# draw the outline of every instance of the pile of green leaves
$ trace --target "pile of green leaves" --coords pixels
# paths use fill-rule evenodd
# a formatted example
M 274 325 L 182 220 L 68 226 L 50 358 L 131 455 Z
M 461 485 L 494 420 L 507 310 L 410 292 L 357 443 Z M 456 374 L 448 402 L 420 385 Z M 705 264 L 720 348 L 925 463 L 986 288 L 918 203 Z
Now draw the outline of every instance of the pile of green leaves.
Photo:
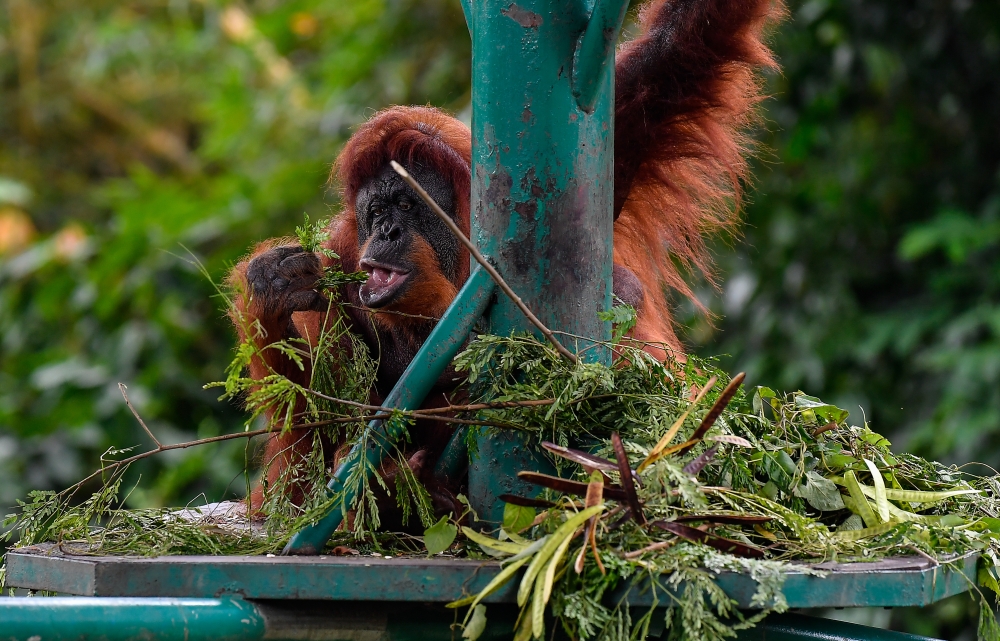
M 669 637 L 709 641 L 726 638 L 786 605 L 781 589 L 791 563 L 842 562 L 915 554 L 933 557 L 944 565 L 970 552 L 981 553 L 980 583 L 996 591 L 1000 588 L 1000 480 L 891 451 L 887 440 L 866 426 L 850 425 L 846 411 L 799 392 L 782 395 L 768 388 L 742 389 L 742 375 L 731 378 L 711 361 L 659 362 L 616 331 L 613 343 L 593 348 L 611 350 L 612 362 L 568 362 L 550 345 L 528 335 L 479 336 L 454 360 L 457 371 L 465 373 L 472 400 L 487 407 L 459 417 L 470 424 L 469 443 L 498 430 L 517 429 L 540 450 L 557 475 L 523 471 L 522 478 L 542 491 L 508 496 L 503 528 L 497 534 L 477 531 L 472 510 L 433 522 L 425 491 L 411 475 L 391 490 L 373 469 L 358 468 L 351 491 L 359 495 L 351 528 L 338 532 L 329 545 L 349 552 L 436 553 L 499 558 L 503 569 L 486 589 L 450 604 L 467 608 L 465 637 L 475 641 L 485 622 L 484 598 L 522 571 L 517 600 L 523 611 L 516 628 L 517 640 L 543 639 L 548 611 L 573 638 L 626 640 L 645 637 L 663 611 Z M 292 430 L 304 423 L 314 426 L 312 454 L 266 492 L 266 525 L 237 527 L 208 518 L 183 518 L 174 510 L 121 510 L 118 499 L 124 468 L 115 468 L 99 492 L 80 504 L 68 493 L 36 492 L 7 523 L 24 544 L 54 541 L 78 554 L 256 554 L 278 552 L 298 529 L 333 509 L 349 507 L 325 491 L 324 437 L 356 444 L 365 438 L 364 423 L 385 409 L 365 405 L 375 363 L 334 312 L 316 341 L 294 339 L 269 345 L 313 373 L 308 385 L 294 383 L 275 372 L 261 381 L 246 377 L 246 365 L 261 354 L 250 340 L 241 345 L 224 385 L 227 395 L 243 397 L 254 415 L 270 416 L 272 430 Z M 413 537 L 379 534 L 377 484 L 416 514 L 427 530 L 421 545 Z M 713 580 L 722 571 L 744 572 L 757 580 L 756 614 L 748 618 Z M 652 589 L 657 606 L 634 621 L 623 595 L 637 580 Z M 1000 639 L 989 607 L 983 607 L 982 638 Z M 289 483 L 306 491 L 300 506 L 286 500 Z M 304 246 L 316 242 L 321 226 L 300 230 Z M 635 312 L 616 309 L 619 330 Z M 385 418 L 407 423 L 414 414 L 398 411 Z M 332 283 L 351 279 L 352 275 L 330 273 Z M 340 303 L 331 294 L 331 311 Z
M 800 392 L 780 394 L 763 386 L 747 393 L 709 362 L 691 358 L 684 365 L 659 363 L 638 348 L 618 343 L 614 365 L 566 362 L 552 347 L 527 336 L 480 336 L 456 361 L 481 400 L 552 401 L 480 411 L 483 422 L 518 426 L 551 453 L 560 478 L 524 473 L 523 478 L 547 489 L 540 498 L 508 496 L 510 511 L 529 511 L 518 527 L 510 520 L 495 539 L 463 527 L 463 532 L 485 551 L 504 560 L 506 570 L 481 593 L 451 604 L 469 607 L 466 624 L 474 629 L 482 598 L 527 566 L 517 594 L 522 609 L 516 639 L 542 638 L 546 606 L 574 638 L 641 638 L 650 623 L 647 616 L 632 624 L 627 609 L 609 597 L 628 582 L 645 577 L 669 611 L 665 623 L 674 639 L 721 639 L 758 619 L 745 620 L 711 578 L 723 569 L 747 572 L 760 582 L 753 603 L 765 612 L 783 609 L 782 574 L 790 562 L 848 562 L 917 554 L 934 557 L 943 563 L 969 552 L 981 552 L 980 583 L 996 590 L 1000 544 L 1000 476 L 976 476 L 908 454 L 893 454 L 887 440 L 866 426 L 849 425 L 847 412 Z M 984 607 L 980 636 L 995 639 L 997 629 L 989 607 Z

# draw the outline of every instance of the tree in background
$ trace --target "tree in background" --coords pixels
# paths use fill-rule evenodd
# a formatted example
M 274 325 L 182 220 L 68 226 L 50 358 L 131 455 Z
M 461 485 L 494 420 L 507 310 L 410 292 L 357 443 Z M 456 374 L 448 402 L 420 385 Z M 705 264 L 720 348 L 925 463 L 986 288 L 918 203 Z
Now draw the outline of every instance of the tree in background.
M 786 389 L 802 389 L 852 409 L 860 421 L 859 404 L 875 428 L 898 439 L 898 446 L 935 459 L 1000 463 L 1000 4 L 929 0 L 904 3 L 813 0 L 793 7 L 793 19 L 775 43 L 784 72 L 772 82 L 773 99 L 764 104 L 768 125 L 742 239 L 721 251 L 724 290 L 712 302 L 720 317 L 717 330 L 697 322 L 687 338 L 703 353 L 731 353 L 733 367 L 747 369 L 753 380 Z
M 124 382 L 135 405 L 164 442 L 241 430 L 246 416 L 202 385 L 222 378 L 235 342 L 212 285 L 194 263 L 199 261 L 216 281 L 256 240 L 292 232 L 307 212 L 313 220 L 328 215 L 337 198 L 323 189 L 329 167 L 343 139 L 375 109 L 393 103 L 432 103 L 455 109 L 468 103 L 470 54 L 468 33 L 458 2 L 365 0 L 228 3 L 206 1 L 6 0 L 0 4 L 0 414 L 0 503 L 10 506 L 30 489 L 59 489 L 95 468 L 104 449 L 151 445 L 124 405 L 116 383 Z M 184 503 L 203 491 L 214 501 L 245 489 L 243 446 L 235 442 L 173 453 L 132 470 L 146 476 L 128 500 L 135 506 Z

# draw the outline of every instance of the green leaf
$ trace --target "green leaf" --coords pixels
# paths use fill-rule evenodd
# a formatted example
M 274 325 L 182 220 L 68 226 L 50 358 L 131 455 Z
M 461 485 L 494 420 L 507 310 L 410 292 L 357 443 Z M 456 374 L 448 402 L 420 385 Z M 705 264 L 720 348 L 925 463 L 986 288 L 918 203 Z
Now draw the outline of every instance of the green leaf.
M 486 617 L 486 606 L 480 604 L 475 606 L 472 611 L 472 617 L 466 625 L 461 636 L 470 641 L 475 641 L 481 636 L 485 629 L 487 620 Z
M 837 531 L 832 536 L 837 540 L 846 542 L 859 540 L 887 533 L 900 524 L 894 521 L 885 523 L 859 530 Z
M 864 458 L 863 461 L 868 468 L 872 476 L 875 493 L 876 506 L 879 518 L 883 522 L 889 521 L 890 517 L 889 504 L 883 477 L 874 462 Z
M 849 471 L 845 476 L 845 484 L 850 494 L 852 501 L 851 509 L 861 516 L 864 521 L 867 528 L 872 528 L 878 526 L 880 522 L 869 504 L 865 495 L 861 488 L 854 471 Z
M 424 543 L 429 556 L 441 553 L 449 548 L 454 541 L 458 532 L 458 528 L 453 524 L 448 521 L 449 517 L 445 516 L 424 532 Z
M 538 580 L 543 582 L 542 596 L 543 603 L 547 603 L 550 599 L 555 578 L 555 574 L 566 552 L 574 537 L 569 536 L 562 542 L 556 550 L 544 573 L 540 576 Z M 588 545 L 585 540 L 584 546 Z
M 754 454 L 750 460 L 759 462 L 766 476 L 783 491 L 790 491 L 793 478 L 797 468 L 794 462 L 787 453 L 782 450 L 775 451 L 761 451 Z
M 864 523 L 861 517 L 856 514 L 851 514 L 837 529 L 838 532 L 843 532 L 860 530 L 864 529 Z
M 978 639 L 981 641 L 1000 641 L 1000 625 L 997 621 L 996 616 L 991 605 L 987 602 L 985 598 L 980 598 L 980 610 L 978 632 Z
M 764 401 L 777 397 L 775 391 L 770 388 L 762 386 L 758 386 L 753 396 L 752 403 L 753 411 L 758 414 L 763 413 Z
M 509 541 L 503 541 L 484 535 L 469 527 L 463 527 L 462 532 L 466 537 L 480 545 L 485 550 L 491 550 L 506 554 L 516 554 L 524 550 L 526 545 Z
M 577 529 L 589 518 L 598 514 L 605 508 L 602 504 L 584 510 L 569 517 L 552 535 L 548 542 L 534 556 L 531 564 L 525 573 L 520 584 L 517 597 L 517 604 L 523 607 L 533 586 L 535 579 L 543 568 L 544 563 L 551 557 L 567 537 L 571 537 Z
M 505 506 L 503 516 L 503 529 L 508 532 L 516 533 L 530 526 L 536 516 L 536 510 L 531 507 L 521 506 L 508 503 Z
M 817 398 L 803 394 L 799 394 L 795 396 L 795 406 L 800 409 L 811 411 L 822 420 L 839 424 L 846 420 L 849 415 L 848 411 L 826 403 Z
M 632 306 L 626 305 L 613 306 L 609 311 L 598 312 L 598 318 L 603 321 L 612 323 L 613 328 L 612 339 L 612 343 L 617 344 L 622 338 L 626 334 L 635 327 L 637 320 L 637 312 Z
M 892 500 L 905 501 L 913 503 L 931 503 L 940 501 L 955 496 L 980 493 L 980 490 L 971 489 L 962 489 L 942 491 L 927 491 L 905 490 L 890 488 L 885 488 L 886 497 Z
M 888 449 L 891 444 L 886 438 L 881 435 L 870 430 L 869 428 L 865 427 L 861 436 L 862 440 L 874 446 L 887 453 L 888 453 Z
M 534 584 L 533 596 L 530 609 L 531 615 L 533 637 L 540 640 L 544 634 L 544 619 L 545 599 L 544 595 L 545 585 L 545 576 L 546 573 L 537 577 Z M 551 561 L 546 567 L 547 571 L 552 565 Z M 559 549 L 562 549 L 562 544 Z
M 811 470 L 804 477 L 804 483 L 795 488 L 793 494 L 805 500 L 814 508 L 821 511 L 832 511 L 844 509 L 845 505 L 837 485 L 832 481 Z
M 835 453 L 823 456 L 827 466 L 832 469 L 838 470 L 853 466 L 858 463 L 858 459 L 848 455 Z

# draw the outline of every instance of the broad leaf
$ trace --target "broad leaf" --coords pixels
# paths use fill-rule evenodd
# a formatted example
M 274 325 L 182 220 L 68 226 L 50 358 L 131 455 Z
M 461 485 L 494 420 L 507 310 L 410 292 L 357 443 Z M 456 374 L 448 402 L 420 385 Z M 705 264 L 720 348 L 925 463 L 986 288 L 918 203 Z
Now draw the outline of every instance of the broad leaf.
M 475 641 L 481 636 L 485 629 L 487 620 L 486 617 L 486 606 L 480 604 L 475 606 L 472 611 L 472 617 L 465 626 L 462 637 L 471 641 Z
M 424 532 L 424 543 L 429 556 L 441 553 L 449 548 L 456 538 L 458 530 L 456 526 L 448 521 L 448 517 L 446 515 Z
M 838 488 L 836 484 L 814 471 L 809 471 L 804 478 L 804 483 L 795 488 L 793 494 L 805 500 L 814 508 L 821 511 L 832 511 L 844 509 L 845 505 Z
M 535 508 L 518 505 L 508 502 L 505 506 L 503 516 L 503 529 L 509 532 L 516 533 L 530 526 L 537 514 Z

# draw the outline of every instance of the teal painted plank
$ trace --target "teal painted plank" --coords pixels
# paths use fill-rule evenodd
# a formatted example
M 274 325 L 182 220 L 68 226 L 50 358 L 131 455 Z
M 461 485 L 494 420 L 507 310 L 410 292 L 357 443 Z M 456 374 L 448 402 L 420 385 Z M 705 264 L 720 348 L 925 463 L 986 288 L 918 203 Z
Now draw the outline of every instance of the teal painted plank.
M 281 557 L 243 557 L 181 556 L 148 558 L 132 557 L 85 557 L 71 560 L 52 552 L 51 545 L 9 552 L 7 558 L 7 585 L 70 594 L 80 586 L 78 564 L 88 564 L 94 580 L 87 591 L 78 593 L 87 596 L 127 596 L 156 597 L 167 596 L 216 597 L 226 594 L 238 594 L 247 598 L 269 599 L 448 602 L 468 592 L 474 593 L 484 588 L 497 571 L 497 564 L 463 560 L 408 558 L 299 556 Z M 487 601 L 500 602 L 512 599 L 517 586 L 507 586 Z
M 452 303 L 383 403 L 384 406 L 402 409 L 415 409 L 419 406 L 457 353 L 491 301 L 495 286 L 487 272 L 477 265 Z M 366 459 L 370 469 L 377 469 L 395 441 L 401 436 L 403 426 L 396 423 L 376 420 L 367 425 L 367 438 L 351 450 L 328 484 L 330 494 L 341 494 L 347 510 L 355 501 L 354 493 L 345 491 L 345 483 L 362 459 Z M 298 532 L 283 550 L 285 555 L 315 555 L 321 551 L 332 534 L 341 525 L 345 511 L 338 505 L 322 519 Z
M 786 575 L 783 591 L 789 608 L 840 607 L 892 607 L 925 606 L 950 596 L 968 591 L 975 583 L 978 554 L 969 554 L 946 565 L 934 566 L 930 561 L 921 557 L 903 557 L 871 563 L 838 564 L 834 563 L 819 564 L 811 567 L 826 572 L 825 577 L 793 572 Z M 743 608 L 749 607 L 757 584 L 747 575 L 723 572 L 716 581 Z M 630 587 L 627 601 L 634 605 L 651 605 L 654 600 L 647 580 Z
M 480 590 L 497 574 L 499 565 L 464 559 L 353 557 L 211 557 L 185 556 L 146 558 L 124 557 L 78 557 L 70 559 L 53 553 L 51 546 L 9 551 L 7 582 L 12 586 L 68 593 L 82 588 L 87 596 L 167 596 L 216 597 L 227 593 L 262 599 L 308 599 L 350 601 L 445 602 Z M 976 555 L 968 555 L 948 565 L 935 566 L 921 557 L 909 557 L 868 564 L 826 564 L 818 567 L 827 571 L 825 578 L 790 572 L 783 590 L 790 608 L 824 607 L 923 606 L 969 589 L 975 579 Z M 716 579 L 725 592 L 746 609 L 757 586 L 747 575 L 724 573 Z M 628 603 L 645 608 L 654 603 L 647 585 L 637 584 L 629 590 Z M 486 599 L 492 603 L 512 603 L 517 589 L 513 582 Z M 80 571 L 81 564 L 90 565 L 89 573 Z M 81 580 L 81 576 L 93 576 L 92 582 Z

